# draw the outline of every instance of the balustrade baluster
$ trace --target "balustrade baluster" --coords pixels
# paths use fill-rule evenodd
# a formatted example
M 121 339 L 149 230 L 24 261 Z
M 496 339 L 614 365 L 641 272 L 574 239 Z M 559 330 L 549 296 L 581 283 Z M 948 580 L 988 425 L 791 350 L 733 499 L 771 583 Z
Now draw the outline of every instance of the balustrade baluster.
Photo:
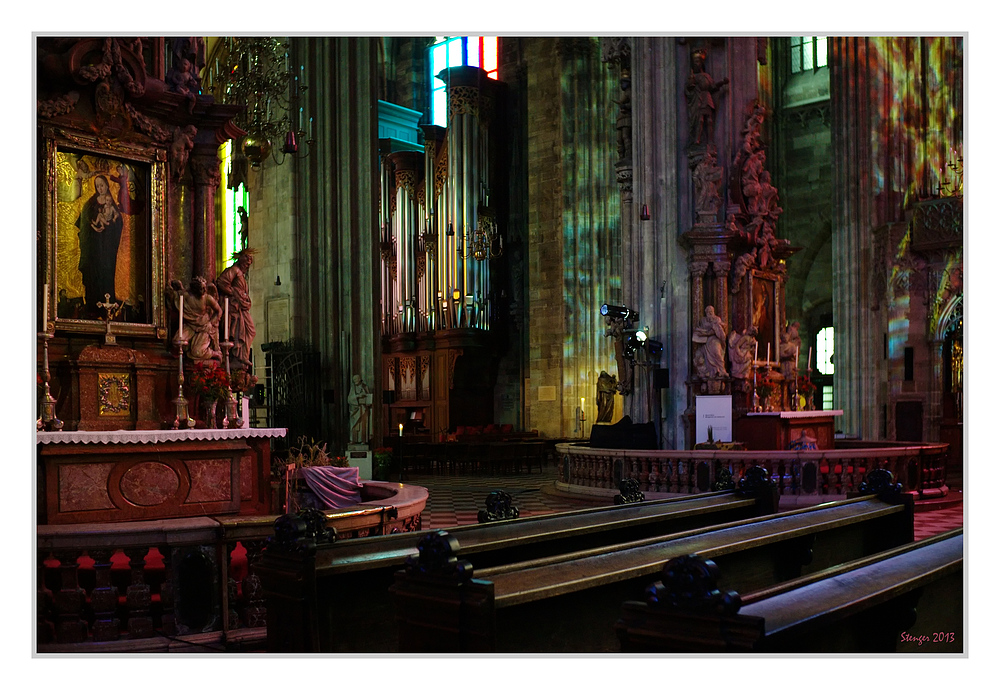
M 77 560 L 81 553 L 78 549 L 55 550 L 54 554 L 60 563 L 60 590 L 54 593 L 54 610 L 56 614 L 56 640 L 60 643 L 74 643 L 86 641 L 88 635 L 86 623 L 83 619 L 83 610 L 86 599 L 86 592 L 79 584 L 79 565 Z
M 648 478 L 649 491 L 654 492 L 658 492 L 660 478 L 659 463 L 657 459 L 654 458 L 650 460 L 650 466 Z
M 120 620 L 117 615 L 119 600 L 118 588 L 113 585 L 111 577 L 112 559 L 115 549 L 111 547 L 105 548 L 87 548 L 88 555 L 94 560 L 95 586 L 91 594 L 91 604 L 95 618 L 92 629 L 93 638 L 95 642 L 101 642 L 118 640 L 120 636 Z
M 176 618 L 174 608 L 174 587 L 172 563 L 173 559 L 173 553 L 171 547 L 164 545 L 157 549 L 162 558 L 164 569 L 164 580 L 160 587 L 160 601 L 162 610 L 161 621 L 161 631 L 167 635 L 175 635 L 177 631 L 176 626 Z
M 642 491 L 650 491 L 648 481 L 650 466 L 648 457 L 643 457 L 639 460 L 640 466 L 639 478 L 640 486 Z
M 243 600 L 246 602 L 244 623 L 248 627 L 266 627 L 266 606 L 263 589 L 260 579 L 255 572 L 255 567 L 266 544 L 266 539 L 246 540 L 242 542 L 246 550 L 247 555 L 248 573 L 242 583 Z
M 151 590 L 145 578 L 145 559 L 149 547 L 125 547 L 124 552 L 129 559 L 129 566 L 131 573 L 131 583 L 126 590 L 126 602 L 129 616 L 127 626 L 129 637 L 133 639 L 149 637 L 153 634 L 153 625 L 150 611 L 151 597 Z
M 235 578 L 233 572 L 233 554 L 238 546 L 239 542 L 228 542 L 224 544 L 225 553 L 227 578 L 226 588 L 228 607 L 227 626 L 226 630 L 234 630 L 241 627 L 241 621 L 240 610 L 242 607 L 239 595 L 239 584 Z
M 39 645 L 55 641 L 55 626 L 51 618 L 54 610 L 54 593 L 47 587 L 46 576 L 48 569 L 45 564 L 49 554 L 41 550 L 36 551 L 38 565 L 37 576 L 38 578 L 36 608 L 37 621 L 36 640 Z

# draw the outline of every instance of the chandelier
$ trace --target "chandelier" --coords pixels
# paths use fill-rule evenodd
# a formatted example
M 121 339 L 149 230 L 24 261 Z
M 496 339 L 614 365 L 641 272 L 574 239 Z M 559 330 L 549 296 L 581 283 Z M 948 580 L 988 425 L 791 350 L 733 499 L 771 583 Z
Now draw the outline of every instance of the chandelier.
M 224 103 L 246 105 L 246 111 L 234 120 L 247 133 L 240 146 L 252 167 L 258 167 L 280 145 L 281 159 L 274 157 L 275 163 L 281 165 L 287 155 L 299 154 L 299 141 L 304 139 L 307 145 L 313 144 L 312 117 L 307 124 L 301 100 L 306 88 L 303 78 L 304 66 L 295 71 L 289 64 L 289 43 L 268 37 L 227 37 L 224 41 L 227 56 L 226 68 L 219 70 L 218 76 L 221 98 Z
M 479 205 L 477 209 L 478 222 L 476 228 L 471 235 L 467 235 L 465 242 L 467 249 L 462 254 L 463 258 L 474 258 L 477 262 L 500 257 L 504 250 L 502 237 L 498 231 L 495 213 L 489 206 Z

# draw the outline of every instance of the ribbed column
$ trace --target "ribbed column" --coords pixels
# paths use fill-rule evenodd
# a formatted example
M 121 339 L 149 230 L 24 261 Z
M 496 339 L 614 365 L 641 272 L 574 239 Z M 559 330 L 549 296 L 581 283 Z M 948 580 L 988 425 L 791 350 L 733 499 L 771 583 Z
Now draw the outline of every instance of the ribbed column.
M 835 336 L 834 359 L 834 406 L 845 410 L 841 420 L 844 433 L 876 439 L 876 360 L 873 348 L 882 342 L 870 308 L 869 279 L 872 230 L 877 226 L 874 204 L 873 155 L 870 136 L 877 119 L 872 110 L 872 76 L 869 72 L 869 63 L 878 54 L 872 42 L 877 38 L 830 38 L 830 53 L 834 194 L 833 213 L 833 304 Z

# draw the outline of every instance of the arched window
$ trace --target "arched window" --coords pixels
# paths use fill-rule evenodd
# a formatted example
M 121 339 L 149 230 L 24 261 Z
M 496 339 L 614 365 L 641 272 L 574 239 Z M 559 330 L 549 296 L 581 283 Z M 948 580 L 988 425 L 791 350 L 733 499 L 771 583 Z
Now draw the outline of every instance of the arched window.
M 447 125 L 447 84 L 436 76 L 447 67 L 468 65 L 482 68 L 486 71 L 488 78 L 498 79 L 498 40 L 496 36 L 488 37 L 471 37 L 439 37 L 429 50 L 429 56 L 431 95 L 431 123 L 443 127 Z
M 244 215 L 249 213 L 249 196 L 245 185 L 241 181 L 234 189 L 230 185 L 229 173 L 231 164 L 233 141 L 227 141 L 220 147 L 221 169 L 222 178 L 219 188 L 221 192 L 221 236 L 222 241 L 217 253 L 220 264 L 218 268 L 218 273 L 229 265 L 232 254 L 242 248 L 241 230 L 244 216 L 239 212 L 242 207 Z
M 816 36 L 795 36 L 790 38 L 790 70 L 792 74 L 808 71 L 827 65 L 827 38 Z

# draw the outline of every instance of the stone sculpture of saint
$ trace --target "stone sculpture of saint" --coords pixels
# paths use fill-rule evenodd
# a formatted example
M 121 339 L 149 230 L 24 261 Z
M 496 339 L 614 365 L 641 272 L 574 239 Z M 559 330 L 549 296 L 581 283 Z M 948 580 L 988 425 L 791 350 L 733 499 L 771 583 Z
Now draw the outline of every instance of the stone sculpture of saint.
M 706 53 L 700 49 L 692 54 L 691 61 L 692 69 L 685 88 L 688 110 L 688 119 L 690 130 L 689 145 L 704 144 L 713 140 L 715 113 L 716 108 L 713 95 L 725 85 L 729 83 L 729 79 L 725 78 L 717 83 L 705 70 Z
M 247 368 L 251 367 L 250 354 L 256 331 L 251 312 L 251 304 L 247 274 L 253 262 L 254 249 L 249 247 L 233 254 L 234 263 L 224 270 L 215 281 L 221 300 L 229 299 L 229 338 L 234 344 L 230 353 L 232 366 L 239 368 Z
M 700 345 L 695 353 L 694 361 L 695 369 L 699 377 L 705 380 L 725 378 L 726 374 L 725 360 L 726 332 L 722 319 L 715 314 L 714 307 L 710 305 L 705 308 L 705 316 L 694 330 L 692 340 Z
M 599 376 L 597 384 L 597 396 L 596 396 L 598 412 L 596 422 L 600 423 L 604 422 L 611 423 L 614 409 L 614 396 L 616 392 L 617 382 L 615 377 L 602 370 Z
M 782 374 L 787 381 L 793 381 L 795 376 L 797 365 L 796 358 L 801 345 L 801 339 L 799 333 L 799 322 L 794 322 L 787 325 L 784 331 L 780 336 L 779 351 L 779 359 L 781 364 Z
M 352 444 L 366 444 L 370 441 L 369 422 L 373 396 L 359 374 L 354 374 L 352 378 L 352 385 L 348 400 L 350 412 L 351 429 L 350 436 Z
M 207 283 L 204 278 L 199 276 L 192 279 L 189 287 L 185 290 L 181 282 L 175 279 L 170 282 L 175 308 L 181 309 L 180 301 L 183 294 L 183 330 L 179 329 L 174 338 L 174 344 L 180 346 L 181 339 L 187 341 L 187 354 L 195 362 L 223 359 L 217 343 L 217 324 L 222 312 L 219 304 L 207 289 Z
M 617 389 L 624 395 L 629 395 L 631 391 L 632 368 L 624 355 L 625 326 L 623 319 L 607 316 L 606 321 L 607 327 L 604 335 L 613 339 L 616 360 L 618 371 L 618 382 Z
M 732 378 L 745 380 L 751 378 L 752 367 L 756 345 L 756 332 L 752 329 L 745 329 L 742 333 L 733 330 L 728 336 L 729 354 Z

